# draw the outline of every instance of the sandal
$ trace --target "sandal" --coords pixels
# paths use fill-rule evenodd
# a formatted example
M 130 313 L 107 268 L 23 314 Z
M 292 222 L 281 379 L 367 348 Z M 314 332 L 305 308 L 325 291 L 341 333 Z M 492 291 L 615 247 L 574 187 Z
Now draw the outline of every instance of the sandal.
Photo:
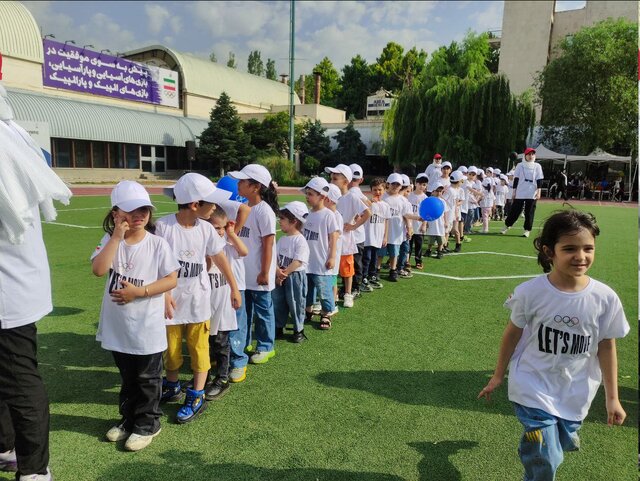
M 314 314 L 315 313 L 306 311 L 305 314 L 305 318 L 304 323 L 311 323 Z
M 319 329 L 322 330 L 328 330 L 331 328 L 332 324 L 331 319 L 325 315 L 324 314 L 321 318 L 319 325 Z

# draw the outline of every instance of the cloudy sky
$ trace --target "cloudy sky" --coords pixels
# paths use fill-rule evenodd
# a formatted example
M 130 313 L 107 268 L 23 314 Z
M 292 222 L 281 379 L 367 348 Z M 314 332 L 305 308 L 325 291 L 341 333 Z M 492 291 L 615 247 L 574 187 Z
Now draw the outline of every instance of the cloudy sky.
M 213 51 L 220 63 L 226 64 L 229 52 L 234 51 L 239 70 L 246 71 L 248 54 L 252 50 L 260 50 L 263 61 L 269 58 L 275 59 L 278 73 L 288 72 L 289 26 L 289 1 L 239 2 L 132 2 L 112 1 L 106 2 L 24 1 L 41 28 L 42 35 L 53 33 L 58 41 L 73 39 L 77 45 L 94 45 L 96 50 L 109 49 L 116 53 L 157 43 L 205 58 Z M 360 54 L 370 63 L 374 62 L 388 41 L 395 41 L 407 49 L 415 46 L 430 54 L 438 47 L 463 38 L 468 29 L 478 32 L 501 29 L 503 1 L 391 1 L 296 1 L 296 73 L 309 73 L 324 56 L 328 56 L 339 71 L 355 54 Z M 584 6 L 584 1 L 561 1 L 556 4 L 559 11 Z

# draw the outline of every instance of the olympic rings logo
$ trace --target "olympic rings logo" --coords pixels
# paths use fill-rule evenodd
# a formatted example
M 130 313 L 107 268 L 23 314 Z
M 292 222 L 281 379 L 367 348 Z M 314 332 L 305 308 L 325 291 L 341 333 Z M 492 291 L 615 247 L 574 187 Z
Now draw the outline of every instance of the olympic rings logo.
M 194 256 L 195 255 L 195 251 L 193 250 L 182 250 L 179 252 L 179 256 L 182 258 L 190 258 Z
M 563 316 L 557 315 L 554 317 L 554 321 L 558 323 L 563 323 L 567 326 L 570 327 L 574 327 L 579 324 L 579 320 L 577 317 Z
M 130 262 L 126 262 L 124 263 L 120 263 L 118 264 L 118 268 L 121 270 L 127 271 L 127 272 L 134 268 L 134 264 Z

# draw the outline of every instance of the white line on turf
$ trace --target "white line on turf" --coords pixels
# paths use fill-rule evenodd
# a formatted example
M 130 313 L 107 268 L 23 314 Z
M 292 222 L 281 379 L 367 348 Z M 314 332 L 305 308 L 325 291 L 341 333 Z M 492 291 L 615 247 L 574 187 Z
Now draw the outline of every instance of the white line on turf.
M 66 227 L 78 228 L 83 229 L 98 229 L 102 227 L 100 226 L 85 226 L 70 224 L 54 222 L 45 222 L 46 224 L 63 226 Z
M 446 255 L 449 256 L 467 255 L 478 254 L 486 254 L 517 257 L 523 258 L 536 259 L 538 258 L 535 256 L 530 256 L 517 254 L 497 252 L 485 251 L 473 251 L 469 252 L 465 252 L 455 253 L 453 252 Z
M 474 277 L 463 277 L 449 276 L 440 274 L 412 271 L 413 274 L 447 279 L 451 280 L 464 281 L 487 280 L 515 279 L 538 277 L 537 276 L 540 274 L 530 275 L 502 276 L 496 276 Z

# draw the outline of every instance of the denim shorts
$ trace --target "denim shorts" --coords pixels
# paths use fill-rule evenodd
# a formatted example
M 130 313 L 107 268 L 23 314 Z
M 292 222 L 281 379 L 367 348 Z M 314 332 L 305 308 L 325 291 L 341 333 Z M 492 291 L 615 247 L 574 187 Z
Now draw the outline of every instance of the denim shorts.
M 386 248 L 381 248 L 379 252 L 379 255 L 383 255 L 381 256 L 387 255 L 390 257 L 396 257 L 399 255 L 400 249 L 400 245 L 398 244 L 387 244 Z

